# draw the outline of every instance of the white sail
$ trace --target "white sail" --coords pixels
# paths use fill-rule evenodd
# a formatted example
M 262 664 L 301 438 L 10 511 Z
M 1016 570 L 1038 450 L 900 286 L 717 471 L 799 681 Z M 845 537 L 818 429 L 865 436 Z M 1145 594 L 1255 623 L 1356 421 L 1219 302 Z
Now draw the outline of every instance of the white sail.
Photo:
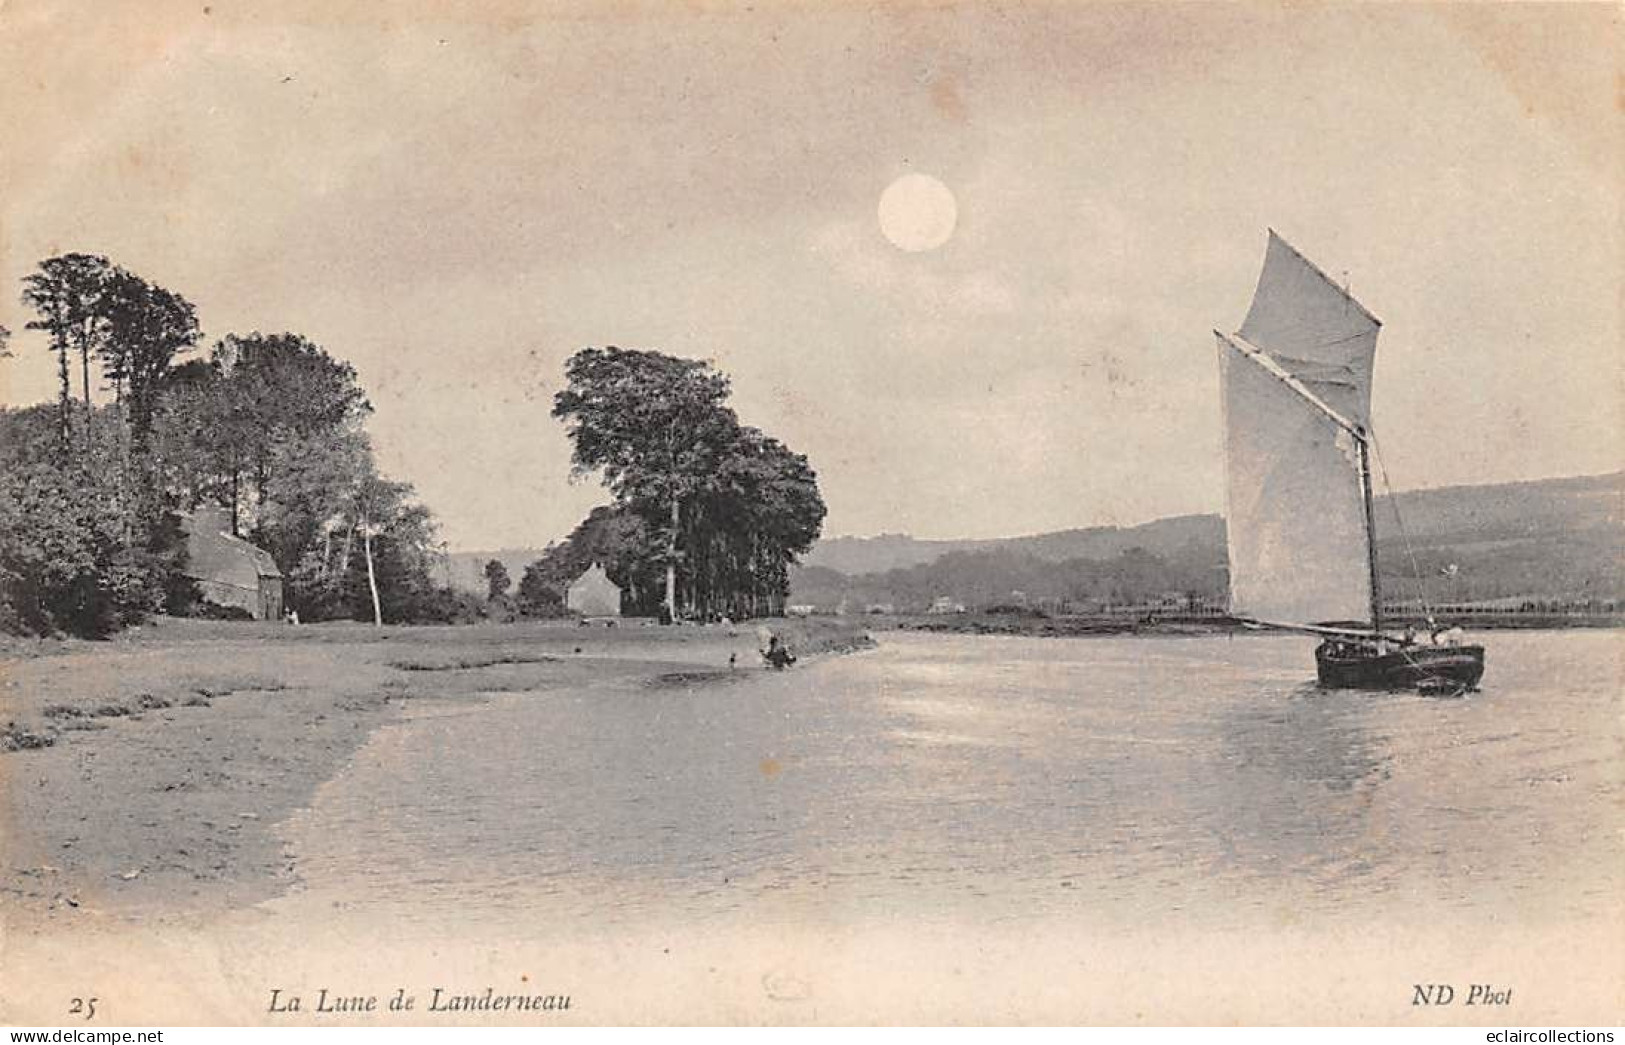
M 1272 231 L 1262 273 L 1239 338 L 1269 358 L 1260 362 L 1234 341 L 1219 336 L 1227 453 L 1227 522 L 1231 610 L 1236 616 L 1285 623 L 1369 620 L 1368 542 L 1358 440 L 1327 413 L 1325 406 L 1363 431 L 1368 427 L 1371 377 L 1379 321 Z

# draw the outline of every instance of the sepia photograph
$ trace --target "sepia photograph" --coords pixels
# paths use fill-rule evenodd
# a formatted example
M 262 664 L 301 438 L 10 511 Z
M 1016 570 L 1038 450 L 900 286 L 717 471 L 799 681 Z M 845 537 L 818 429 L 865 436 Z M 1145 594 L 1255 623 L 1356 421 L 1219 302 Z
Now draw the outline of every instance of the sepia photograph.
M 0 1023 L 17 1027 L 1148 1026 L 1570 1027 L 1625 1024 L 1625 105 L 1621 6 L 1610 3 L 1193 3 L 1144 0 L 405 0 L 2 0 L 0 38 Z

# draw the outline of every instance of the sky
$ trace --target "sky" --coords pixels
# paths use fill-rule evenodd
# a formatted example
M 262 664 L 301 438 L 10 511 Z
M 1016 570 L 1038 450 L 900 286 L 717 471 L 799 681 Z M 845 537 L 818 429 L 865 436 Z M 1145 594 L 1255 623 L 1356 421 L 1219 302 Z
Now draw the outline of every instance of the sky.
M 18 405 L 52 398 L 55 364 L 15 293 L 38 260 L 66 250 L 99 253 L 193 300 L 206 334 L 298 331 L 355 365 L 376 411 L 369 424 L 384 471 L 414 484 L 453 550 L 544 546 L 608 497 L 592 479 L 571 481 L 566 433 L 548 412 L 568 354 L 589 344 L 649 348 L 710 360 L 732 378 L 737 413 L 811 458 L 829 509 L 825 534 L 996 537 L 1219 510 L 1224 499 L 1215 329 L 1240 325 L 1273 227 L 1341 281 L 1382 320 L 1372 418 L 1393 486 L 1402 489 L 1604 472 L 1625 466 L 1625 376 L 1622 372 L 1620 13 L 1616 5 L 1428 6 L 807 3 L 516 5 L 9 2 L 0 7 L 0 279 L 0 323 L 14 330 L 14 358 L 0 362 L 0 401 Z M 902 250 L 881 226 L 881 195 L 905 175 L 928 175 L 951 193 L 950 233 L 937 246 Z

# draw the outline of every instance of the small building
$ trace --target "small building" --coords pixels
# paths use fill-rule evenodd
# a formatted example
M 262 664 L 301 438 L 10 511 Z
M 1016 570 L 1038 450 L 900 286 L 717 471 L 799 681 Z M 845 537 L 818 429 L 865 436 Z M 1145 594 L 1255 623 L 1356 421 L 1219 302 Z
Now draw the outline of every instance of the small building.
M 620 617 L 622 589 L 608 578 L 607 572 L 596 562 L 576 579 L 567 590 L 565 602 L 568 609 L 587 617 Z
M 283 613 L 283 576 L 269 552 L 230 532 L 230 511 L 217 507 L 202 507 L 181 517 L 181 527 L 187 538 L 187 564 L 183 574 L 194 582 L 202 598 L 216 605 L 241 609 L 257 620 L 279 620 Z
M 965 605 L 945 595 L 933 600 L 927 612 L 934 615 L 961 614 L 966 612 Z

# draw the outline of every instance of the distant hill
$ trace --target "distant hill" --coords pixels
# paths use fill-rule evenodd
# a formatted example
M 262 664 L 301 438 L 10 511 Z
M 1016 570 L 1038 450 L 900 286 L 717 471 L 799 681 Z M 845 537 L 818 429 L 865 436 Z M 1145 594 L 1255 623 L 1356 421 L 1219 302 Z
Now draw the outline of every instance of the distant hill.
M 942 594 L 972 605 L 1006 597 L 1014 590 L 1032 597 L 1056 598 L 1125 593 L 1144 586 L 1149 594 L 1177 591 L 1215 595 L 1222 591 L 1225 558 L 1223 521 L 1217 514 L 1170 517 L 1133 527 L 1100 527 L 994 540 L 919 540 L 895 533 L 873 538 L 836 538 L 818 543 L 792 577 L 792 601 L 822 605 L 847 602 L 917 604 Z M 1430 598 L 1494 598 L 1518 595 L 1557 597 L 1618 597 L 1625 590 L 1625 478 L 1625 473 L 1408 492 L 1380 499 L 1376 507 L 1379 558 L 1389 595 L 1402 598 L 1416 591 L 1410 556 L 1428 582 Z M 1396 503 L 1403 523 L 1403 536 L 1393 511 Z
M 841 537 L 819 541 L 803 560 L 804 566 L 825 568 L 849 575 L 874 573 L 926 564 L 953 552 L 1015 551 L 1053 562 L 1074 558 L 1109 558 L 1130 547 L 1170 548 L 1198 540 L 1209 543 L 1223 539 L 1222 522 L 1217 514 L 1170 517 L 1130 528 L 1102 527 L 1066 530 L 1032 536 L 971 540 L 922 540 L 903 535 L 889 534 L 871 538 Z
M 1625 472 L 1603 475 L 1477 486 L 1459 486 L 1401 493 L 1396 498 L 1403 523 L 1411 540 L 1449 538 L 1483 541 L 1541 534 L 1549 531 L 1625 525 Z M 1073 558 L 1109 558 L 1132 546 L 1160 555 L 1194 541 L 1223 549 L 1223 520 L 1216 514 L 1172 516 L 1136 526 L 1072 529 L 1031 536 L 973 540 L 924 540 L 892 533 L 870 538 L 840 537 L 819 541 L 803 560 L 805 567 L 822 567 L 852 576 L 926 564 L 948 553 L 997 550 L 1016 551 L 1053 562 Z M 1375 507 L 1379 536 L 1397 530 L 1389 497 L 1381 497 Z
M 1174 516 L 1131 527 L 1080 528 L 1030 536 L 976 540 L 923 540 L 895 533 L 868 538 L 840 537 L 818 542 L 792 574 L 792 601 L 834 606 L 841 601 L 924 603 L 941 594 L 975 605 L 1007 599 L 1012 590 L 1039 598 L 1137 589 L 1220 594 L 1224 581 L 1224 524 L 1218 514 Z M 1394 496 L 1419 570 L 1429 579 L 1430 598 L 1487 598 L 1521 595 L 1560 597 L 1625 595 L 1625 472 L 1603 475 L 1405 492 Z M 1376 504 L 1379 558 L 1388 593 L 1396 598 L 1414 594 L 1413 572 L 1388 497 Z M 503 561 L 515 586 L 542 549 L 514 548 L 451 554 L 452 586 L 479 594 L 485 593 L 484 564 L 493 557 Z

